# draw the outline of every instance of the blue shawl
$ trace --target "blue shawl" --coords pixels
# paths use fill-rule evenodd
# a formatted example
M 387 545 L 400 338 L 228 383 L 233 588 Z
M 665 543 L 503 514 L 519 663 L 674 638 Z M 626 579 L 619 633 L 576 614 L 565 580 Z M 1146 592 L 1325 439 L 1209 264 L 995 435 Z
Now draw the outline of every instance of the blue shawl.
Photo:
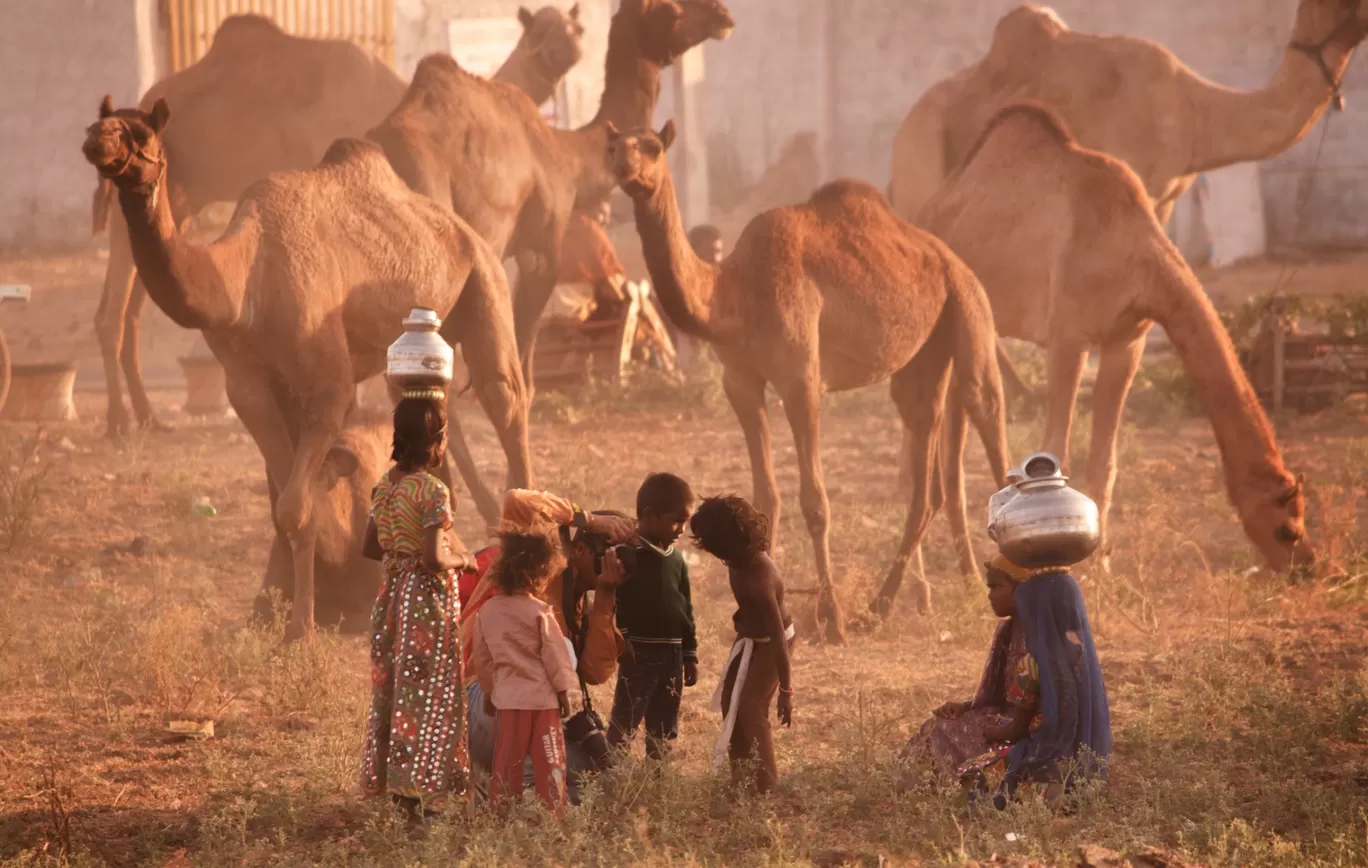
M 1105 776 L 1105 761 L 1113 746 L 1107 697 L 1081 590 L 1073 576 L 1061 572 L 1032 577 L 1015 588 L 1016 618 L 1024 630 L 1027 648 L 1036 662 L 1040 679 L 1040 710 L 1044 718 L 1040 730 L 1013 746 L 1009 754 L 1005 785 L 1009 794 L 1021 781 L 1052 782 L 1069 773 Z M 1083 747 L 1089 748 L 1083 757 L 1078 756 Z M 1075 767 L 1069 764 L 1077 758 L 1081 764 Z

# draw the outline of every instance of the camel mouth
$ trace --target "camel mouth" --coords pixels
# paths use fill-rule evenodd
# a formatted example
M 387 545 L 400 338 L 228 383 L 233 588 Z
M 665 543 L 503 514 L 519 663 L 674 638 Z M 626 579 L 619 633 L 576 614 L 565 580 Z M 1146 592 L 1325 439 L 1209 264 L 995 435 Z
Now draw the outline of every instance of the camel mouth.
M 629 197 L 636 198 L 649 195 L 652 191 L 638 174 L 628 176 L 618 176 L 617 181 L 619 186 Z
M 728 24 L 716 30 L 714 33 L 713 39 L 717 41 L 723 41 L 727 40 L 735 29 L 735 24 Z

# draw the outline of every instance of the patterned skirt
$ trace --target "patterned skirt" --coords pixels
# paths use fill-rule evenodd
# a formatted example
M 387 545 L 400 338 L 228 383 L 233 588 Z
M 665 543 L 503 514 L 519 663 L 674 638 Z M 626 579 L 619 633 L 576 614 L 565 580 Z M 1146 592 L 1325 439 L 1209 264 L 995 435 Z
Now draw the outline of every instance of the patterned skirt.
M 462 670 L 458 624 L 460 607 L 455 578 L 426 571 L 417 557 L 387 557 L 384 562 L 386 578 L 373 610 L 371 655 L 372 699 L 364 746 L 361 787 L 366 796 L 389 795 L 419 799 L 426 811 L 440 810 L 447 796 L 465 793 L 468 770 Z

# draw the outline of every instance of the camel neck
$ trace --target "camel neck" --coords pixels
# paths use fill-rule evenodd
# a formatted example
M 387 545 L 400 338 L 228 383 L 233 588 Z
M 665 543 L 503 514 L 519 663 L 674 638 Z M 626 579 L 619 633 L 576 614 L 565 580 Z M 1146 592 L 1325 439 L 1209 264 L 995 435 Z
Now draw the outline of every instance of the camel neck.
M 139 275 L 150 297 L 173 322 L 184 328 L 207 330 L 230 327 L 238 321 L 243 305 L 243 285 L 230 286 L 224 279 L 216 244 L 208 247 L 191 243 L 180 235 L 171 209 L 165 179 L 150 190 L 142 188 L 119 191 L 120 208 L 127 222 L 132 253 Z
M 1174 246 L 1162 238 L 1151 269 L 1137 271 L 1151 280 L 1149 309 L 1143 312 L 1163 327 L 1181 359 L 1214 432 L 1231 501 L 1243 515 L 1247 509 L 1268 501 L 1269 492 L 1282 493 L 1294 482 L 1291 475 L 1283 465 L 1271 425 L 1239 362 L 1227 331 L 1201 285 Z
M 605 81 L 598 111 L 589 125 L 605 126 L 610 122 L 621 130 L 630 130 L 648 126 L 652 123 L 660 88 L 660 65 L 647 58 L 640 44 L 640 22 L 622 10 L 614 16 L 609 33 L 609 42 L 605 63 Z
M 678 328 L 688 334 L 715 342 L 720 332 L 715 306 L 720 269 L 698 257 L 689 243 L 677 202 L 673 183 L 667 174 L 656 191 L 650 196 L 634 196 L 634 212 L 647 268 L 659 299 L 666 313 Z
M 535 105 L 540 106 L 552 98 L 561 79 L 553 74 L 542 70 L 539 64 L 539 55 L 526 44 L 528 37 L 524 36 L 504 63 L 494 74 L 493 79 L 513 85 L 527 94 Z
M 1322 48 L 1287 46 L 1276 74 L 1265 88 L 1250 91 L 1230 89 L 1189 73 L 1180 83 L 1189 106 L 1189 116 L 1197 119 L 1187 173 L 1193 174 L 1247 161 L 1268 158 L 1283 152 L 1305 136 L 1321 116 L 1335 93 L 1327 76 L 1340 82 L 1354 49 L 1331 42 Z M 1324 70 L 1316 58 L 1317 50 L 1324 61 Z

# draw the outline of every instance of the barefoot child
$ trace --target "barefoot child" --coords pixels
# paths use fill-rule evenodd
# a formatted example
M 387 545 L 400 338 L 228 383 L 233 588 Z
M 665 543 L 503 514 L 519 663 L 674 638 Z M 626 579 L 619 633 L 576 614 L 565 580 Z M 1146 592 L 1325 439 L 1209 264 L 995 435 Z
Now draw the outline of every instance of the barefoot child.
M 673 544 L 682 534 L 692 510 L 694 496 L 686 481 L 672 474 L 655 472 L 647 477 L 637 493 L 638 536 L 616 551 L 625 571 L 625 580 L 617 592 L 617 625 L 627 641 L 620 664 L 608 734 L 609 744 L 615 747 L 629 743 L 637 727 L 645 720 L 647 757 L 661 759 L 668 743 L 677 737 L 682 688 L 697 682 L 697 645 L 687 563 Z
M 730 583 L 738 608 L 733 618 L 737 636 L 713 701 L 713 709 L 724 714 L 724 724 L 714 755 L 714 768 L 720 768 L 724 756 L 730 760 L 733 781 L 763 793 L 775 788 L 778 776 L 769 717 L 770 702 L 778 691 L 778 719 L 783 726 L 792 726 L 793 691 L 789 656 L 795 632 L 785 608 L 783 579 L 767 552 L 769 545 L 768 520 L 741 497 L 729 496 L 704 499 L 690 525 L 695 544 L 728 565 Z M 755 772 L 747 774 L 753 762 Z
M 491 804 L 497 811 L 508 797 L 520 799 L 524 786 L 524 761 L 531 756 L 537 794 L 557 816 L 563 815 L 565 804 L 565 746 L 561 720 L 570 713 L 568 691 L 577 679 L 567 643 L 549 606 L 536 597 L 564 563 L 558 542 L 541 533 L 504 533 L 499 558 L 492 569 L 500 594 L 484 603 L 477 615 L 474 657 L 487 711 L 495 716 L 495 743 L 490 790 Z

